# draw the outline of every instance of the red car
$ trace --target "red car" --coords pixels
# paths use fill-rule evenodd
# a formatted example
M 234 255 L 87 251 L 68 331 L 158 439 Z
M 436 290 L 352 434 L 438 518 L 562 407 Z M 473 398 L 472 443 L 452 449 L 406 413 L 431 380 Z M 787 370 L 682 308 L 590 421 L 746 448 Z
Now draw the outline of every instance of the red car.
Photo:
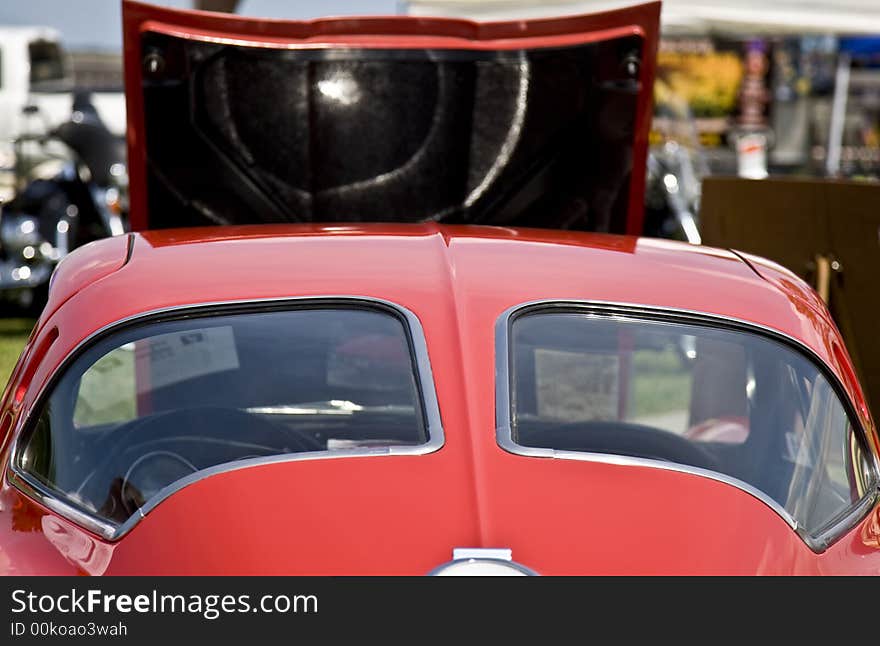
M 133 234 L 93 243 L 73 253 L 57 268 L 46 307 L 5 391 L 0 412 L 3 477 L 0 493 L 0 571 L 10 574 L 875 574 L 880 572 L 877 433 L 843 343 L 824 305 L 812 289 L 775 263 L 734 252 L 618 234 L 639 232 L 658 4 L 570 19 L 490 24 L 406 18 L 271 22 L 125 4 Z

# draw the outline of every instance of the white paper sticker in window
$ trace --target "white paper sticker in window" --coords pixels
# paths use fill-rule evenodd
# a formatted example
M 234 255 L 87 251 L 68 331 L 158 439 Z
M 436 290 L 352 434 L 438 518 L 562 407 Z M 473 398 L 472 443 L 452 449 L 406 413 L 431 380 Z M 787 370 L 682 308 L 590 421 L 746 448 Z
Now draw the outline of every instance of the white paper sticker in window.
M 536 349 L 535 354 L 535 365 L 538 415 L 542 417 L 579 421 L 617 419 L 619 400 L 619 359 L 617 355 L 605 354 L 592 354 L 544 349 Z
M 146 379 L 137 378 L 139 393 L 164 387 L 198 377 L 239 368 L 238 358 L 232 326 L 223 326 L 183 331 L 160 335 L 136 342 L 135 358 L 138 376 L 142 375 L 140 366 L 146 367 Z

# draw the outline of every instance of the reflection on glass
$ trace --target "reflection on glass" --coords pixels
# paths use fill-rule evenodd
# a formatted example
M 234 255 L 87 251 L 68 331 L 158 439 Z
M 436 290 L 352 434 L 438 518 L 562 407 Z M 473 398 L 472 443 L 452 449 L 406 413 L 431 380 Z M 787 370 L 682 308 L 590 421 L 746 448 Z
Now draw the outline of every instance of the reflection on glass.
M 338 307 L 207 316 L 154 323 L 122 331 L 103 340 L 80 356 L 57 383 L 24 447 L 18 466 L 78 505 L 109 520 L 123 522 L 166 487 L 206 468 L 250 459 L 317 451 L 368 450 L 424 444 L 428 441 L 407 332 L 403 321 L 385 310 Z
M 514 441 L 523 446 L 583 452 L 616 454 L 659 460 L 711 470 L 742 480 L 779 502 L 807 531 L 817 531 L 846 511 L 875 486 L 875 473 L 834 388 L 812 362 L 787 346 L 756 334 L 692 325 L 600 317 L 574 312 L 566 313 L 533 313 L 514 319 L 511 339 L 512 401 L 512 431 Z

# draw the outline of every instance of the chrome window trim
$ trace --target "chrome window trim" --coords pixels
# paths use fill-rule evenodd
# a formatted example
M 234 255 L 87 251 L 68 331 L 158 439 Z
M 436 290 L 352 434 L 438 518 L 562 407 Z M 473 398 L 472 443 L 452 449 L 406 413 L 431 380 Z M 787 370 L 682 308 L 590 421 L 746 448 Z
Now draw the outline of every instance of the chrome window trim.
M 526 566 L 513 560 L 511 548 L 460 548 L 453 548 L 453 559 L 439 565 L 428 572 L 428 576 L 440 576 L 445 570 L 458 565 L 479 564 L 483 563 L 504 567 L 526 576 L 538 576 L 537 572 Z
M 519 456 L 552 458 L 627 466 L 638 466 L 693 475 L 709 479 L 737 488 L 763 503 L 784 520 L 813 552 L 820 553 L 860 523 L 880 499 L 880 465 L 867 440 L 867 434 L 845 389 L 837 377 L 813 350 L 797 339 L 778 330 L 741 319 L 692 310 L 651 306 L 618 302 L 570 299 L 542 299 L 511 306 L 498 317 L 495 330 L 496 398 L 496 442 L 505 451 Z M 513 441 L 511 418 L 510 328 L 514 320 L 521 316 L 542 311 L 551 312 L 581 312 L 598 318 L 628 321 L 699 325 L 755 334 L 780 342 L 806 357 L 829 382 L 844 407 L 857 438 L 871 463 L 875 486 L 816 532 L 811 533 L 801 526 L 781 504 L 745 481 L 707 469 L 646 458 L 612 454 L 571 451 L 522 446 Z
M 473 558 L 464 558 L 454 559 L 437 566 L 427 573 L 427 576 L 440 576 L 445 570 L 458 565 L 488 564 L 495 565 L 515 571 L 524 576 L 540 576 L 537 572 L 528 567 L 510 559 L 504 559 L 472 557 Z
M 424 331 L 420 320 L 411 310 L 387 300 L 366 296 L 332 295 L 325 296 L 286 297 L 208 302 L 160 308 L 139 313 L 104 326 L 81 341 L 69 352 L 51 377 L 40 390 L 13 439 L 7 469 L 9 483 L 23 493 L 69 521 L 92 532 L 108 541 L 117 541 L 130 531 L 151 511 L 169 497 L 191 484 L 218 474 L 264 465 L 299 461 L 359 457 L 426 455 L 438 451 L 446 442 Z M 79 506 L 19 467 L 21 438 L 29 434 L 38 412 L 68 369 L 85 351 L 112 334 L 134 326 L 184 318 L 189 314 L 204 317 L 275 310 L 289 311 L 300 308 L 322 306 L 383 311 L 398 318 L 404 326 L 414 362 L 417 392 L 421 400 L 427 442 L 417 445 L 339 449 L 259 457 L 221 464 L 198 471 L 170 484 L 159 491 L 123 523 L 117 524 L 103 518 L 92 511 Z

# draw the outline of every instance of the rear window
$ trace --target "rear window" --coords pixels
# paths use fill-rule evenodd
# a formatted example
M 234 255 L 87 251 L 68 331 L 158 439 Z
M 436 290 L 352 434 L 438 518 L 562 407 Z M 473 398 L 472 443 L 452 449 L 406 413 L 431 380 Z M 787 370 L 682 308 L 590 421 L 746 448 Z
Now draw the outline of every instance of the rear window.
M 65 81 L 67 76 L 64 54 L 58 43 L 46 40 L 37 40 L 29 43 L 30 70 L 30 84 L 32 90 L 51 89 L 56 88 L 60 82 Z
M 509 353 L 510 439 L 520 447 L 647 458 L 712 471 L 746 483 L 778 503 L 806 532 L 819 532 L 848 511 L 876 485 L 872 462 L 834 388 L 812 361 L 781 342 L 746 331 L 655 320 L 641 320 L 576 311 L 543 310 L 516 316 L 510 327 Z
M 420 392 L 421 380 L 410 327 L 403 316 L 383 308 L 314 306 L 288 310 L 201 316 L 150 323 L 109 335 L 79 356 L 55 383 L 18 458 L 18 468 L 80 507 L 108 521 L 123 522 L 169 485 L 214 466 L 275 459 L 283 456 L 386 453 L 426 446 L 429 441 L 428 421 Z

